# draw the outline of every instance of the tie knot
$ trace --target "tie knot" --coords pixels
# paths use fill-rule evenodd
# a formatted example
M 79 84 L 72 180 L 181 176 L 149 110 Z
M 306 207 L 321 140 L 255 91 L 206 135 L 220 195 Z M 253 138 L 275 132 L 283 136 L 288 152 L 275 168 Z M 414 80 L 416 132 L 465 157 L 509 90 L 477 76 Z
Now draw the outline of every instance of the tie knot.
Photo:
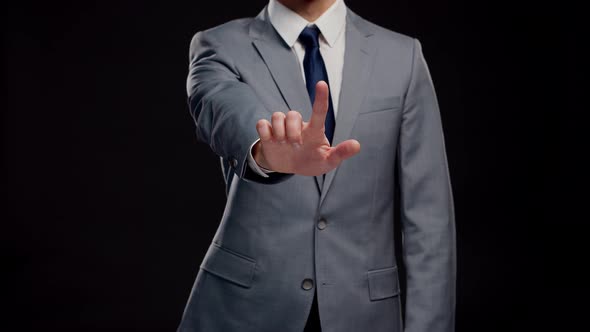
M 311 26 L 305 27 L 299 36 L 299 39 L 306 49 L 319 47 L 319 35 L 320 31 L 318 27 L 314 25 L 315 26 Z

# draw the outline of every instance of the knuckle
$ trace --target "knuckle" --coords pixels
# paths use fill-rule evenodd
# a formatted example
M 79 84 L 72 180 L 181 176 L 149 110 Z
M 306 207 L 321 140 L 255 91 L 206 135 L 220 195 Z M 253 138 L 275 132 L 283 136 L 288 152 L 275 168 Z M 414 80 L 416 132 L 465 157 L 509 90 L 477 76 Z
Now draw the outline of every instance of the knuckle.
M 272 116 L 272 119 L 275 120 L 279 120 L 284 119 L 285 115 L 284 113 L 280 112 L 274 112 Z
M 294 131 L 291 131 L 287 133 L 287 137 L 290 142 L 297 142 L 299 139 L 300 135 L 299 133 Z

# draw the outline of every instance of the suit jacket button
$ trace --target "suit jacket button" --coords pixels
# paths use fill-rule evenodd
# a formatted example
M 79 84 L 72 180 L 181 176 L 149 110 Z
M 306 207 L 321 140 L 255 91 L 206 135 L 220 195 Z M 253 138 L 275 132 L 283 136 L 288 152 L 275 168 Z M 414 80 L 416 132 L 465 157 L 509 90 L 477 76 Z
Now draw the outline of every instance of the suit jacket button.
M 304 279 L 302 283 L 302 288 L 305 290 L 309 290 L 313 288 L 313 280 L 308 278 L 306 279 Z
M 231 161 L 231 165 L 235 168 L 238 166 L 238 162 L 237 159 L 233 158 Z
M 321 230 L 325 229 L 327 227 L 327 223 L 326 219 L 322 218 L 322 220 L 321 218 L 317 224 L 317 227 Z

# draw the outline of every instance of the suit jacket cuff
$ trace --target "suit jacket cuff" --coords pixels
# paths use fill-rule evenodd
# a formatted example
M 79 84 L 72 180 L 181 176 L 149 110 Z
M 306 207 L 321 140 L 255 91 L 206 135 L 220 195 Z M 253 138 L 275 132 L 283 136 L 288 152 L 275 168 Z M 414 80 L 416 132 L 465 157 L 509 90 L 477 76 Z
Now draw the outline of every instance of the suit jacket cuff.
M 247 158 L 248 166 L 259 175 L 263 177 L 268 178 L 269 177 L 268 173 L 274 173 L 274 171 L 265 168 L 257 164 L 253 157 L 252 153 L 252 149 L 255 144 L 260 140 L 258 139 L 251 144 Z

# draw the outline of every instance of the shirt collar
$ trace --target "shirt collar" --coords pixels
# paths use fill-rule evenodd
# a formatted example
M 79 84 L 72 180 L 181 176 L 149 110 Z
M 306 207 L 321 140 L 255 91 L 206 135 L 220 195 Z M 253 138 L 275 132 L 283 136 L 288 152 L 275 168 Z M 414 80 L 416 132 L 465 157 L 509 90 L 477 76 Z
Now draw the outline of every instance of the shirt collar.
M 346 18 L 346 7 L 343 0 L 337 0 L 314 22 L 309 22 L 299 15 L 276 0 L 269 0 L 268 11 L 270 22 L 289 47 L 293 47 L 303 29 L 309 25 L 315 24 L 318 28 L 329 46 L 333 47 L 344 27 Z

